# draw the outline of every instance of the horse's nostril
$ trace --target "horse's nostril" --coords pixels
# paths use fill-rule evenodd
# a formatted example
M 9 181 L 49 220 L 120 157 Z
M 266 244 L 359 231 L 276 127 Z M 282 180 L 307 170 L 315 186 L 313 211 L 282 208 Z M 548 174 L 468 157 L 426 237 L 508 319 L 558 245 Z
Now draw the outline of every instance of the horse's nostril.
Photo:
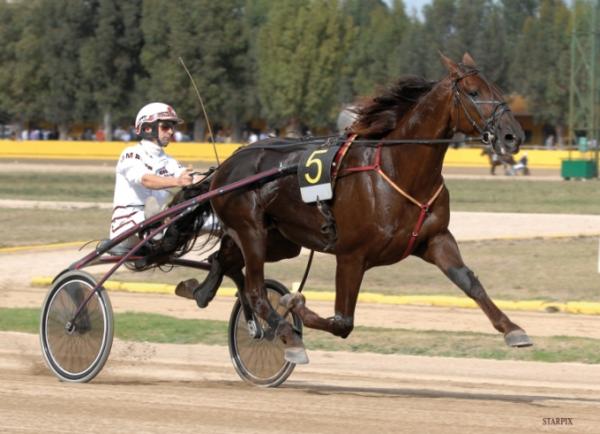
M 514 135 L 509 133 L 504 136 L 504 140 L 506 144 L 507 143 L 511 144 L 515 142 L 516 140 L 515 136 Z

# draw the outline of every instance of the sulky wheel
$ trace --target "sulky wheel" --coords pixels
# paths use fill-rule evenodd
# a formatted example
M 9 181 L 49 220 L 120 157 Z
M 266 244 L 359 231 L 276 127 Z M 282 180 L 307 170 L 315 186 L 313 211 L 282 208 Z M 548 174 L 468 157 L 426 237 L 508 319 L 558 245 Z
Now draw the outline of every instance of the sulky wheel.
M 104 288 L 100 288 L 83 308 L 77 318 L 73 321 L 76 311 L 92 292 L 97 283 L 92 276 L 82 271 L 70 271 L 59 276 L 55 281 L 42 306 L 40 326 L 40 341 L 44 358 L 48 366 L 60 380 L 72 382 L 86 382 L 91 380 L 101 371 L 110 353 L 113 337 L 113 314 L 109 298 Z
M 276 337 L 274 332 L 264 320 L 253 317 L 251 321 L 247 321 L 241 301 L 238 297 L 232 311 L 229 324 L 229 349 L 231 358 L 236 371 L 243 380 L 255 385 L 265 387 L 276 387 L 283 383 L 293 371 L 295 364 L 284 360 L 284 345 L 280 338 Z M 285 313 L 285 308 L 279 305 L 279 298 L 289 292 L 285 286 L 275 280 L 265 280 L 268 300 L 281 316 Z M 301 319 L 295 314 L 289 312 L 285 319 L 292 324 L 297 330 L 301 331 L 302 327 Z

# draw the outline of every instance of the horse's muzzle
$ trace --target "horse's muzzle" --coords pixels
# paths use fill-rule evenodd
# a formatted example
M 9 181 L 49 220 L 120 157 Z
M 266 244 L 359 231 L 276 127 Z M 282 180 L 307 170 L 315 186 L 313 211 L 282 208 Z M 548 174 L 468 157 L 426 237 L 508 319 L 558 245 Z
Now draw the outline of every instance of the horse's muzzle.
M 504 128 L 500 127 L 495 129 L 495 131 L 485 131 L 482 135 L 482 141 L 487 144 L 491 144 L 495 152 L 500 155 L 513 154 L 517 153 L 524 140 L 524 133 L 520 126 L 515 127 L 517 128 Z

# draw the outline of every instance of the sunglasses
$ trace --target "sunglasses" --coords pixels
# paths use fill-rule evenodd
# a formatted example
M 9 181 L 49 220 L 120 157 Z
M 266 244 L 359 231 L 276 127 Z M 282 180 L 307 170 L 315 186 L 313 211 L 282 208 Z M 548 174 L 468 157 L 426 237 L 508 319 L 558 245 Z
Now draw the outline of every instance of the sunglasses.
M 174 130 L 175 130 L 176 125 L 175 123 L 167 122 L 161 122 L 159 123 L 159 127 L 162 131 L 166 131 L 171 129 Z

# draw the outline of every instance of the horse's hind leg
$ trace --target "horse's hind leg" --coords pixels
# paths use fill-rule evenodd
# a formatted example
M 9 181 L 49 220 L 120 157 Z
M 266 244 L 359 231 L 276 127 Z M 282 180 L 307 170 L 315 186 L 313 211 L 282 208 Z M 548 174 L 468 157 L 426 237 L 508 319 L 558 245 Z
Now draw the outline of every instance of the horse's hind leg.
M 242 252 L 229 235 L 224 234 L 217 252 L 213 253 L 208 259 L 211 266 L 210 270 L 204 281 L 200 283 L 195 279 L 190 279 L 180 283 L 175 290 L 176 294 L 186 298 L 195 299 L 199 307 L 205 308 L 216 294 L 224 276 L 233 280 L 238 290 L 242 291 L 244 286 L 244 275 L 242 271 L 244 267 L 244 260 Z M 270 228 L 267 235 L 267 251 L 266 262 L 272 262 L 298 256 L 301 248 L 283 237 L 277 229 Z
M 282 298 L 281 302 L 300 316 L 305 326 L 330 332 L 334 335 L 345 338 L 352 332 L 354 325 L 353 320 L 358 295 L 364 272 L 364 263 L 355 256 L 337 256 L 336 281 L 335 316 L 328 318 L 323 318 L 313 311 L 306 307 L 304 297 L 300 294 L 291 294 Z
M 264 264 L 267 257 L 267 231 L 262 225 L 253 223 L 263 221 L 259 217 L 252 222 L 236 224 L 236 228 L 230 228 L 231 234 L 242 251 L 245 265 L 245 278 L 242 293 L 246 298 L 255 314 L 266 321 L 269 326 L 282 341 L 285 345 L 284 356 L 286 360 L 298 364 L 308 363 L 308 358 L 300 335 L 282 316 L 278 314 L 268 300 L 264 283 Z
M 507 345 L 514 347 L 521 347 L 533 345 L 524 330 L 510 320 L 492 301 L 475 275 L 464 263 L 461 257 L 456 241 L 450 232 L 446 231 L 431 238 L 426 247 L 415 252 L 423 259 L 436 265 L 443 271 L 446 276 L 476 302 L 491 321 L 493 326 L 504 335 Z

